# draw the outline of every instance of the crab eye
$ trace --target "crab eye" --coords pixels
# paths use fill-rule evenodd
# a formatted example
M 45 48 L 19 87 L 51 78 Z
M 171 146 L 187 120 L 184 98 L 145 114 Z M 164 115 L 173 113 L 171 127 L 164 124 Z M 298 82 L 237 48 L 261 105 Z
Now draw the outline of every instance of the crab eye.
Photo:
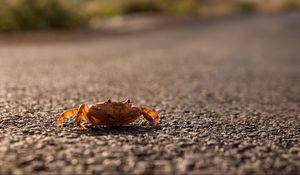
M 112 103 L 110 99 L 106 102 L 111 103 Z
M 130 100 L 128 98 L 127 103 L 130 103 Z

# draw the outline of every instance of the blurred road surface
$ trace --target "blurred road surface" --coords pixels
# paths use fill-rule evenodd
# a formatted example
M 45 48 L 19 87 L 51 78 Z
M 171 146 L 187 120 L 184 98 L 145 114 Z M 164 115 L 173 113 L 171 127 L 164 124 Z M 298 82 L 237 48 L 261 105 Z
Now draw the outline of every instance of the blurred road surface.
M 136 33 L 101 34 L 101 32 L 80 32 L 71 34 L 64 32 L 57 35 L 42 34 L 35 38 L 36 34 L 25 33 L 25 37 L 13 34 L 0 37 L 0 174 L 27 174 L 32 172 L 36 174 L 117 174 L 121 172 L 130 174 L 295 174 L 300 171 L 300 13 L 288 13 L 288 14 L 244 16 L 210 20 L 193 20 Z M 158 111 L 161 118 L 159 126 L 148 129 L 140 127 L 142 118 L 129 127 L 106 128 L 90 131 L 81 131 L 70 121 L 60 130 L 55 129 L 56 117 L 66 109 L 76 107 L 81 103 L 91 104 L 109 99 L 118 100 L 130 99 L 133 103 L 150 107 Z

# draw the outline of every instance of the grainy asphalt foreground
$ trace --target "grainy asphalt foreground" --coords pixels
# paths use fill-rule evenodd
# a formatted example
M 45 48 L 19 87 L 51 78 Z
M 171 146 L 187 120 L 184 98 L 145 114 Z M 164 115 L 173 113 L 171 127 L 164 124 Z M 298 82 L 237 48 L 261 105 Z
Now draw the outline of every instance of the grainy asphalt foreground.
M 294 174 L 300 173 L 300 31 L 300 13 L 291 13 L 278 15 L 259 15 L 239 17 L 209 21 L 191 21 L 170 27 L 163 27 L 145 32 L 104 36 L 98 32 L 74 35 L 63 34 L 36 39 L 24 38 L 19 41 L 2 35 L 0 48 L 0 174 L 77 174 L 118 174 L 122 172 L 132 174 Z M 81 131 L 70 120 L 61 131 L 55 128 L 56 116 L 66 109 L 77 106 L 81 103 L 91 104 L 110 98 L 120 101 L 129 97 L 135 104 L 148 106 L 159 112 L 161 118 L 160 125 L 149 130 L 140 127 L 141 119 L 129 127 L 112 128 L 90 131 Z

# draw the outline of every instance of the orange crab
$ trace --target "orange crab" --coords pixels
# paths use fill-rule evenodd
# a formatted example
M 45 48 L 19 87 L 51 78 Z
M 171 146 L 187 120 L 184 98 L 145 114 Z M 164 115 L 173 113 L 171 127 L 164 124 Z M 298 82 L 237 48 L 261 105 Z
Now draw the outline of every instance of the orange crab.
M 135 121 L 139 116 L 143 115 L 144 119 L 144 122 L 148 122 L 148 126 L 157 125 L 159 120 L 158 114 L 152 110 L 148 108 L 144 107 L 137 107 L 131 104 L 129 99 L 122 102 L 114 102 L 108 99 L 108 101 L 89 106 L 89 107 L 84 104 L 81 104 L 78 109 L 70 109 L 61 114 L 57 120 L 57 128 L 62 127 L 64 121 L 68 119 L 73 116 L 75 116 L 75 120 L 78 126 L 83 129 L 86 129 L 86 127 L 80 123 L 83 119 L 85 122 L 94 126 L 99 126 L 103 125 L 110 126 L 117 126 L 126 125 L 131 123 Z

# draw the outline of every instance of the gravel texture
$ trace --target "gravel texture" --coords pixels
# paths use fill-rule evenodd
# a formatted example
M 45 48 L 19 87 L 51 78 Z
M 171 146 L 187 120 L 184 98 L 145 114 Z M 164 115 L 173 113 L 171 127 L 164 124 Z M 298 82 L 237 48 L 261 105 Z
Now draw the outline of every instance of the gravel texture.
M 300 12 L 272 15 L 257 15 L 208 20 L 192 20 L 145 31 L 112 33 L 105 35 L 101 32 L 81 32 L 70 34 L 64 32 L 52 35 L 48 34 L 41 35 L 26 33 L 26 37 L 19 38 L 14 35 L 0 35 L 0 91 L 0 174 L 180 174 L 299 174 L 300 168 Z M 117 100 L 131 99 L 134 104 L 147 106 L 156 110 L 161 118 L 159 126 L 148 129 L 141 127 L 142 118 L 130 126 L 107 128 L 89 131 L 83 131 L 76 127 L 71 119 L 62 129 L 55 129 L 56 117 L 66 109 L 76 107 L 82 103 L 90 104 L 109 99 Z

